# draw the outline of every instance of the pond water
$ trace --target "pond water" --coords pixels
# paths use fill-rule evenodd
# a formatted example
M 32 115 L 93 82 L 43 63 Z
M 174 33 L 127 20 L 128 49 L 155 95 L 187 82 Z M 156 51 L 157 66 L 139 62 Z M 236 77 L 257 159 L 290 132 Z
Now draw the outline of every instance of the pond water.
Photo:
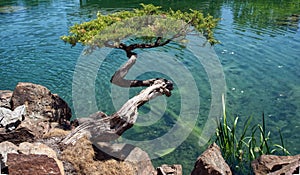
M 146 3 L 153 3 L 167 8 L 171 7 L 175 9 L 187 10 L 191 8 L 201 10 L 221 19 L 215 32 L 215 37 L 222 43 L 214 46 L 215 51 L 218 56 L 223 67 L 227 85 L 227 92 L 226 109 L 229 116 L 239 116 L 242 121 L 253 115 L 256 122 L 260 122 L 263 111 L 266 117 L 267 129 L 271 131 L 271 135 L 278 138 L 277 131 L 281 129 L 288 148 L 293 155 L 300 153 L 300 41 L 300 2 L 296 0 L 286 0 L 226 1 L 210 1 L 186 0 L 184 1 L 142 1 Z M 138 7 L 141 1 L 112 1 L 104 0 L 100 1 L 58 0 L 54 1 L 50 0 L 7 0 L 0 2 L 0 69 L 0 90 L 8 89 L 13 90 L 18 82 L 32 82 L 46 86 L 53 92 L 58 94 L 73 107 L 72 88 L 73 74 L 77 60 L 83 49 L 81 45 L 71 48 L 58 38 L 68 33 L 68 27 L 74 24 L 92 19 L 99 10 L 104 13 Z M 164 163 L 183 163 L 185 175 L 191 171 L 194 161 L 203 149 L 198 147 L 195 132 L 172 153 L 154 160 L 155 166 Z M 115 111 L 111 106 L 109 91 L 104 90 L 109 86 L 109 78 L 118 65 L 107 64 L 107 68 L 99 71 L 99 77 L 96 82 L 96 98 L 99 109 L 109 113 Z M 140 139 L 152 139 L 169 129 L 176 120 L 172 115 L 166 115 L 164 120 L 155 126 L 149 128 L 135 127 L 126 133 L 126 137 Z M 200 68 L 194 68 L 194 73 L 200 75 L 199 84 L 205 93 L 200 98 L 209 99 L 209 84 L 205 77 L 205 72 Z M 184 55 L 176 54 L 178 50 L 174 47 L 167 47 L 165 52 L 170 52 L 177 56 L 186 65 L 193 65 L 193 60 L 183 59 Z M 176 95 L 170 99 L 170 113 L 176 111 Z M 205 115 L 210 104 L 204 100 L 203 106 Z M 201 132 L 201 117 L 199 117 L 198 124 Z M 130 92 L 132 96 L 140 89 Z M 122 64 L 124 60 L 120 60 L 115 64 Z M 156 132 L 148 132 L 149 129 Z

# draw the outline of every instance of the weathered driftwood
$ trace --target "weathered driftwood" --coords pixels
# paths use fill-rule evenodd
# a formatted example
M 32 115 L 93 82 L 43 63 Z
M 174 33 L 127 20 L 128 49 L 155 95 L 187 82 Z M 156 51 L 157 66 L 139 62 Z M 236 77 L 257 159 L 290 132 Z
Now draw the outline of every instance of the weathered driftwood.
M 127 101 L 117 112 L 110 116 L 103 115 L 99 115 L 86 121 L 80 125 L 65 138 L 62 142 L 64 144 L 73 144 L 80 138 L 86 135 L 93 141 L 109 141 L 117 139 L 124 132 L 131 127 L 132 127 L 136 120 L 138 115 L 138 108 L 150 100 L 158 96 L 164 95 L 169 96 L 171 95 L 171 91 L 173 88 L 172 82 L 165 79 L 136 80 L 128 80 L 124 79 L 129 70 L 134 64 L 137 58 L 137 55 L 131 55 L 127 62 L 112 76 L 111 82 L 117 85 L 124 87 L 149 86 L 137 95 Z
M 117 71 L 115 73 L 112 77 L 111 79 L 111 83 L 123 87 L 135 87 L 146 86 L 148 87 L 154 84 L 155 83 L 159 82 L 158 80 L 164 81 L 169 87 L 170 88 L 172 88 L 172 82 L 165 79 L 158 78 L 154 79 L 142 80 L 128 80 L 124 79 L 128 72 L 131 67 L 135 64 L 137 57 L 137 55 L 133 54 L 132 54 L 127 62 Z M 167 92 L 164 93 L 168 96 L 172 95 Z

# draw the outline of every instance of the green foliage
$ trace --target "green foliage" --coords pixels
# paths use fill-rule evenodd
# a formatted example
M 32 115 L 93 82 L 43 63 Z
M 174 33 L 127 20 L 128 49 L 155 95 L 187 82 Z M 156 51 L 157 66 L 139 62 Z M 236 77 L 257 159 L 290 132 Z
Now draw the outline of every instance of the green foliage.
M 249 117 L 245 122 L 241 131 L 241 133 L 237 134 L 238 117 L 235 117 L 234 121 L 231 125 L 226 116 L 224 101 L 223 106 L 224 115 L 222 123 L 220 122 L 216 131 L 216 142 L 220 147 L 222 153 L 226 161 L 231 167 L 232 171 L 236 174 L 251 174 L 250 162 L 262 155 L 267 154 L 275 154 L 286 155 L 290 154 L 285 148 L 282 136 L 280 130 L 279 131 L 281 142 L 281 144 L 271 144 L 270 133 L 266 131 L 264 113 L 262 116 L 262 124 L 256 124 L 250 128 L 252 117 Z
M 85 45 L 94 45 L 97 47 L 102 47 L 107 46 L 108 43 L 117 48 L 124 39 L 135 37 L 135 38 L 144 37 L 141 38 L 143 42 L 155 42 L 158 37 L 167 40 L 183 36 L 187 33 L 191 26 L 205 36 L 211 44 L 217 43 L 213 36 L 213 28 L 215 28 L 218 20 L 209 15 L 205 16 L 197 10 L 190 10 L 190 12 L 183 12 L 179 10 L 175 11 L 171 10 L 163 11 L 160 6 L 155 6 L 151 4 L 147 5 L 141 4 L 141 8 L 130 11 L 121 11 L 106 15 L 104 15 L 99 12 L 96 19 L 86 22 L 80 24 L 76 24 L 69 29 L 69 35 L 60 37 L 62 40 L 74 46 L 78 43 Z M 134 33 L 136 36 L 130 36 Z

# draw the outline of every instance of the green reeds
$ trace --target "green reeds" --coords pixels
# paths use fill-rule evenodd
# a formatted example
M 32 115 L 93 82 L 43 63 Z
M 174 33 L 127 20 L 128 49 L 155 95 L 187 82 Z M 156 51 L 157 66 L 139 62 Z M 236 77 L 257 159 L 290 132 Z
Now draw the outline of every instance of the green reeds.
M 223 110 L 223 116 L 222 120 L 218 122 L 218 126 L 216 130 L 216 142 L 220 148 L 224 158 L 231 168 L 234 174 L 251 174 L 251 162 L 255 159 L 264 154 L 277 154 L 288 155 L 289 153 L 285 147 L 282 135 L 280 129 L 279 131 L 281 143 L 279 144 L 271 144 L 270 133 L 266 131 L 265 117 L 262 113 L 262 125 L 258 124 L 254 125 L 250 128 L 251 122 L 253 117 L 248 117 L 244 124 L 242 129 L 239 129 L 239 132 L 237 132 L 237 128 L 239 117 L 235 117 L 232 124 L 228 120 L 226 114 L 225 103 L 224 96 L 222 96 Z

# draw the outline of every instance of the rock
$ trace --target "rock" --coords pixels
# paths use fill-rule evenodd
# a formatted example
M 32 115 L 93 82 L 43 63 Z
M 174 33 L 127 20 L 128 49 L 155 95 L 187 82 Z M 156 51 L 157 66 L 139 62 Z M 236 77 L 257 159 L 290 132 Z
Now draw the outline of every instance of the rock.
M 2 157 L 3 167 L 8 166 L 7 161 L 7 155 L 10 153 L 16 153 L 16 154 L 20 153 L 26 155 L 45 155 L 50 158 L 53 158 L 59 168 L 60 172 L 60 174 L 64 175 L 64 170 L 63 165 L 61 161 L 57 159 L 57 155 L 55 151 L 46 145 L 41 143 L 35 142 L 37 143 L 32 143 L 24 142 L 19 145 L 19 147 L 10 142 L 1 142 L 0 145 L 0 153 Z
M 24 142 L 20 144 L 18 149 L 20 153 L 25 154 L 31 154 L 46 155 L 51 158 L 57 158 L 56 152 L 52 149 L 46 145 L 38 142 L 32 143 L 26 142 Z
M 161 166 L 157 168 L 157 175 L 182 175 L 182 166 L 180 165 L 168 165 L 165 164 L 161 165 Z
M 43 118 L 41 119 L 33 119 L 27 118 L 21 122 L 18 119 L 17 122 L 13 124 L 15 125 L 7 125 L 6 127 L 10 128 L 10 132 L 4 130 L 0 130 L 0 142 L 3 141 L 8 141 L 12 142 L 16 144 L 20 144 L 22 142 L 31 142 L 37 139 L 42 137 L 45 133 L 49 132 L 51 125 L 48 119 Z M 18 125 L 17 129 L 13 130 L 11 129 Z
M 17 127 L 20 128 L 26 128 L 26 129 L 31 131 L 35 138 L 40 138 L 45 134 L 49 132 L 51 128 L 51 124 L 47 118 L 42 116 L 39 116 L 35 115 L 37 116 L 32 116 L 32 118 L 25 118 L 25 120 L 21 122 L 21 124 Z
M 0 153 L 2 157 L 1 162 L 3 162 L 4 165 L 6 165 L 7 159 L 7 154 L 10 153 L 19 153 L 17 152 L 18 148 L 18 147 L 12 143 L 7 141 L 3 142 L 0 142 Z M 2 168 L 4 167 L 2 166 L 1 166 Z
M 25 105 L 21 105 L 23 106 L 19 106 L 12 111 L 9 109 L 2 107 L 0 107 L 0 127 L 4 127 L 10 131 L 15 129 L 21 122 L 23 120 L 24 116 L 26 113 Z
M 198 157 L 191 175 L 231 175 L 232 173 L 229 166 L 226 163 L 224 159 L 221 154 L 220 149 L 214 142 L 213 144 L 209 146 L 209 148 Z
M 30 155 L 30 154 L 39 155 L 46 155 L 50 158 L 53 158 L 58 166 L 60 170 L 61 174 L 64 174 L 64 170 L 62 162 L 59 160 L 58 160 L 56 152 L 51 148 L 44 144 L 38 142 L 32 143 L 24 142 L 20 144 L 18 150 L 20 153 Z
M 4 107 L 10 109 L 11 109 L 11 103 L 10 105 L 11 99 L 13 92 L 9 90 L 0 90 L 0 107 Z
M 97 146 L 93 148 L 96 152 L 96 159 L 99 160 L 115 159 L 119 161 L 123 161 L 128 163 L 131 164 L 134 170 L 133 174 L 137 175 L 144 174 L 150 175 L 155 174 L 156 174 L 150 158 L 146 152 L 139 148 L 132 145 L 126 144 L 112 144 L 104 142 L 93 143 Z
M 13 143 L 18 145 L 19 144 L 26 141 L 29 142 L 31 142 L 35 140 L 35 135 L 27 128 L 19 128 L 11 132 L 5 132 L 5 130 L 0 130 L 0 142 L 9 141 Z
M 71 116 L 71 110 L 66 102 L 57 95 L 52 93 L 45 87 L 40 85 L 29 83 L 25 83 L 19 82 L 14 91 L 11 99 L 12 109 L 14 109 L 21 105 L 26 105 L 27 112 L 26 117 L 29 118 L 33 118 L 41 116 L 47 118 L 50 122 L 54 121 L 59 123 L 65 120 L 70 120 Z
M 299 174 L 300 162 L 300 153 L 299 155 L 293 156 L 283 156 L 267 155 L 263 155 L 256 159 L 257 160 L 252 161 L 251 165 L 255 174 L 259 175 L 262 174 L 270 175 L 285 174 Z
M 9 153 L 7 159 L 8 171 L 10 175 L 21 175 L 19 174 L 26 175 L 32 175 L 36 174 L 41 175 L 47 175 L 51 174 L 52 175 L 61 175 L 60 169 L 59 168 L 56 162 L 53 158 L 49 158 L 48 156 L 44 155 L 40 155 L 28 154 L 30 155 L 21 154 Z
M 3 161 L 2 160 L 3 158 L 1 154 L 0 155 L 0 173 L 3 173 L 8 174 L 7 168 Z

